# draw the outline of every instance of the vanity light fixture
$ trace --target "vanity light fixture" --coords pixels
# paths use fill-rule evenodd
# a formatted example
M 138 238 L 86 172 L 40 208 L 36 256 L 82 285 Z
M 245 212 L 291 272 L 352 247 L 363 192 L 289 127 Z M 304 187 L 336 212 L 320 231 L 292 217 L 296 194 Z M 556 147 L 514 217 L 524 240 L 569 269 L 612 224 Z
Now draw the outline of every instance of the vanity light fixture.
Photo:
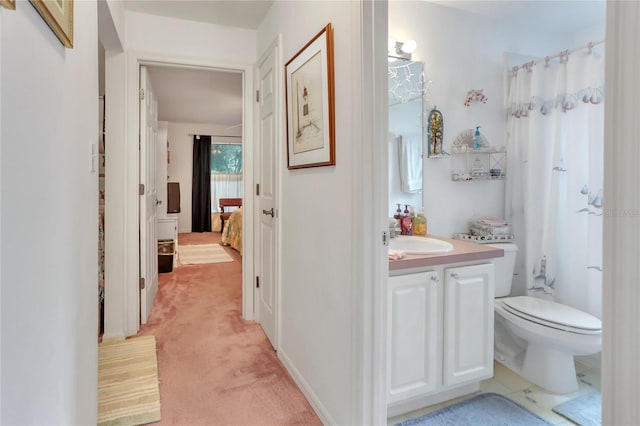
M 399 42 L 392 38 L 388 38 L 388 56 L 390 62 L 394 60 L 399 59 L 412 60 L 412 53 L 416 50 L 417 44 L 415 40 L 408 40 L 403 42 Z

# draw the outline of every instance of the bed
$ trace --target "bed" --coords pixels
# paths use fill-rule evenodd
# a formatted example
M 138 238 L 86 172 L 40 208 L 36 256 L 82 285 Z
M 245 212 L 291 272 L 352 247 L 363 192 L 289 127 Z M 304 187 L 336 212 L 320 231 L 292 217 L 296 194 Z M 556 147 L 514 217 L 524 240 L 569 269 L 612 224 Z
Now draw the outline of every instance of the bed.
M 221 241 L 223 245 L 229 246 L 235 249 L 242 255 L 242 216 L 243 218 L 242 208 L 238 208 L 232 212 L 228 220 L 225 220 Z

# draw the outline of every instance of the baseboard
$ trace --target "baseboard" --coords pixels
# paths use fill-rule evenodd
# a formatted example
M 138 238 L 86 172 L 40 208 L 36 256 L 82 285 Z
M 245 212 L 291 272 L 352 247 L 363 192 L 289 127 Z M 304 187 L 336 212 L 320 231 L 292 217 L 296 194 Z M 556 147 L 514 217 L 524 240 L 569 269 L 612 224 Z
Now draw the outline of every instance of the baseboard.
M 290 359 L 281 348 L 277 353 L 278 357 L 281 361 L 312 407 L 324 425 L 333 425 L 338 424 L 332 417 L 324 405 L 298 370 Z
M 124 333 L 104 333 L 102 337 L 103 342 L 104 341 L 106 340 L 117 339 L 123 340 L 126 338 L 125 337 Z

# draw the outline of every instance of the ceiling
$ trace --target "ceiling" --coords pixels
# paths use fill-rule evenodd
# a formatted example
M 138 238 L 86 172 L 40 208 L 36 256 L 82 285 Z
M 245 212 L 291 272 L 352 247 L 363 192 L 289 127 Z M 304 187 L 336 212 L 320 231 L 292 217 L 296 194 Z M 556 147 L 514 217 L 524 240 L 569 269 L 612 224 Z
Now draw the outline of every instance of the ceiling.
M 541 31 L 574 33 L 582 28 L 588 28 L 594 25 L 604 23 L 605 11 L 605 0 L 512 0 L 508 1 L 466 0 L 428 0 L 434 3 L 476 14 L 493 19 L 506 20 L 516 28 L 535 28 Z
M 159 101 L 159 120 L 166 121 L 218 124 L 237 127 L 242 121 L 242 74 L 229 72 L 154 66 L 150 68 L 151 80 Z M 494 19 L 506 20 L 516 27 L 534 27 L 542 31 L 575 31 L 580 28 L 604 22 L 605 0 L 570 1 L 554 0 L 522 0 L 500 1 L 468 0 L 429 0 L 435 3 Z M 218 0 L 214 1 L 190 0 L 128 0 L 123 2 L 127 10 L 176 18 L 256 30 L 275 0 Z
M 193 21 L 211 23 L 219 25 L 236 27 L 255 30 L 261 22 L 275 0 L 217 0 L 213 1 L 193 0 L 125 0 L 124 5 L 125 9 L 138 12 Z
M 161 121 L 214 124 L 224 125 L 230 128 L 236 127 L 242 123 L 242 74 L 237 72 L 218 70 L 208 70 L 192 68 L 182 68 L 158 66 L 148 66 L 149 76 L 158 101 L 158 119 Z

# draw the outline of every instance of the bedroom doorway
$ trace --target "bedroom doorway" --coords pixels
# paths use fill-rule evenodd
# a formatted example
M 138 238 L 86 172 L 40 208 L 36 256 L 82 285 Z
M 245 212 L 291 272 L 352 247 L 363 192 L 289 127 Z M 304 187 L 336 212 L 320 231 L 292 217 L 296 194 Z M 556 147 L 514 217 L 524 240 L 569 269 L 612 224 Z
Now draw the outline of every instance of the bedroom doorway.
M 157 122 L 166 132 L 160 133 L 156 143 L 157 153 L 154 158 L 156 165 L 157 207 L 158 223 L 165 225 L 158 228 L 158 240 L 173 240 L 176 250 L 180 244 L 180 235 L 192 232 L 221 234 L 223 230 L 219 219 L 219 199 L 224 198 L 242 198 L 244 185 L 243 160 L 243 87 L 244 73 L 240 70 L 195 67 L 172 64 L 154 64 L 140 65 L 141 70 L 146 72 L 153 88 L 157 109 Z M 180 188 L 178 211 L 169 209 L 169 204 L 175 204 L 167 187 Z M 154 161 L 140 153 L 140 172 L 148 168 L 147 162 Z M 242 242 L 234 239 L 231 246 L 242 254 Z M 141 324 L 145 323 L 150 312 L 149 308 L 141 318 Z M 147 250 L 154 249 L 149 242 Z M 179 260 L 175 260 L 174 266 L 179 265 Z M 140 256 L 141 266 L 145 259 Z M 144 248 L 141 240 L 141 255 Z
M 254 267 L 253 263 L 254 249 L 254 199 L 246 194 L 252 194 L 253 170 L 253 129 L 255 124 L 253 120 L 254 97 L 253 64 L 240 65 L 214 61 L 193 61 L 183 58 L 173 58 L 166 55 L 151 53 L 130 52 L 126 66 L 126 110 L 130 111 L 125 122 L 126 138 L 130 141 L 136 141 L 139 133 L 139 122 L 137 118 L 139 98 L 139 74 L 140 66 L 151 67 L 151 78 L 155 78 L 154 71 L 160 70 L 212 72 L 239 77 L 241 97 L 234 98 L 233 105 L 240 107 L 242 119 L 215 130 L 230 131 L 234 125 L 243 143 L 243 181 L 242 186 L 244 198 L 243 233 L 242 280 L 241 290 L 242 300 L 242 319 L 255 320 L 254 303 Z M 122 318 L 126 336 L 136 334 L 140 327 L 139 267 L 140 263 L 137 233 L 124 233 L 124 243 L 123 264 L 120 270 L 123 274 L 122 287 L 125 297 L 118 298 L 117 287 L 113 293 L 112 306 L 123 305 Z M 167 134 L 168 147 L 167 154 L 169 180 L 175 180 L 170 169 L 182 154 L 174 148 L 179 141 L 173 137 L 177 135 L 188 144 L 192 144 L 194 135 L 215 135 L 230 136 L 231 134 L 199 128 L 178 128 L 176 133 L 174 126 L 168 125 Z M 138 230 L 139 224 L 132 213 L 138 210 L 139 195 L 128 192 L 124 193 L 125 229 Z M 182 209 L 177 220 L 177 233 L 190 230 L 190 215 L 186 211 L 189 204 L 185 198 L 191 190 L 188 176 L 180 188 Z M 129 160 L 117 165 L 123 167 L 126 188 L 139 188 L 139 166 L 136 161 Z M 123 159 L 139 159 L 138 143 L 132 142 L 123 147 Z M 163 122 L 161 84 L 152 80 L 159 100 L 159 122 Z M 190 92 L 194 97 L 203 92 L 201 87 Z M 189 118 L 182 119 L 182 123 L 196 121 Z M 186 86 L 180 86 L 181 92 L 187 92 Z

